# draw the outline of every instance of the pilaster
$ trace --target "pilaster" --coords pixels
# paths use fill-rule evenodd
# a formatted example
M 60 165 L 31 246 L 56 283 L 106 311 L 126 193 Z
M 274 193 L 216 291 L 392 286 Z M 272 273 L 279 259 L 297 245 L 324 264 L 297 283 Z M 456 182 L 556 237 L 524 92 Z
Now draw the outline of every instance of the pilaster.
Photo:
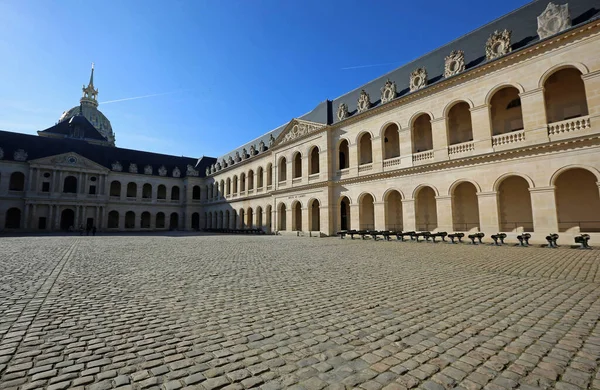
M 415 199 L 403 199 L 402 202 L 403 229 L 406 231 L 412 231 L 416 230 L 416 216 L 415 203 Z
M 558 225 L 555 195 L 555 186 L 549 186 L 547 187 L 541 187 L 529 188 L 531 198 L 533 219 L 534 231 L 537 233 L 545 234 L 556 233 L 558 232 Z
M 452 208 L 452 197 L 447 195 L 445 196 L 436 196 L 437 222 L 437 228 L 434 230 L 441 231 L 453 231 Z
M 350 224 L 349 229 L 352 230 L 358 230 L 360 227 L 360 217 L 359 213 L 360 211 L 359 204 L 351 204 L 349 205 L 350 211 Z
M 386 230 L 385 221 L 385 204 L 384 200 L 379 202 L 374 202 L 374 229 L 377 230 Z
M 434 155 L 434 161 L 443 161 L 448 160 L 448 143 L 447 130 L 446 117 L 431 120 L 432 132 L 432 136 Z
M 492 152 L 493 151 L 492 144 L 492 133 L 490 117 L 490 105 L 485 104 L 470 109 L 471 114 L 472 128 L 475 151 L 476 154 Z
M 532 143 L 548 142 L 549 140 L 547 126 L 547 122 L 544 95 L 544 87 L 520 93 L 522 113 L 525 135 L 525 142 L 529 144 Z
M 495 232 L 493 234 L 499 230 L 499 226 L 498 203 L 497 199 L 498 195 L 497 191 L 492 191 L 488 192 L 478 192 L 477 194 L 479 213 L 480 231 L 489 232 Z
M 600 69 L 582 76 L 584 84 L 589 116 L 596 117 L 600 116 Z
M 309 225 L 309 208 L 307 207 L 301 209 L 302 229 L 302 231 L 310 231 L 312 227 L 310 226 Z

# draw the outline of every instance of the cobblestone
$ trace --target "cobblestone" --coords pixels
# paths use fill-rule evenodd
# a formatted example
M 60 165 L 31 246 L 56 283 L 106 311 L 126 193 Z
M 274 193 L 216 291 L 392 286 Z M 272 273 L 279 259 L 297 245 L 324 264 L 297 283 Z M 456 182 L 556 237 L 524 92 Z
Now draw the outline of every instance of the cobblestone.
M 1 238 L 0 247 L 0 388 L 105 389 L 113 388 L 214 389 L 265 388 L 331 389 L 358 387 L 363 389 L 450 388 L 478 389 L 541 388 L 574 389 L 600 388 L 600 251 L 406 243 L 276 237 L 196 236 L 178 234 L 142 236 Z

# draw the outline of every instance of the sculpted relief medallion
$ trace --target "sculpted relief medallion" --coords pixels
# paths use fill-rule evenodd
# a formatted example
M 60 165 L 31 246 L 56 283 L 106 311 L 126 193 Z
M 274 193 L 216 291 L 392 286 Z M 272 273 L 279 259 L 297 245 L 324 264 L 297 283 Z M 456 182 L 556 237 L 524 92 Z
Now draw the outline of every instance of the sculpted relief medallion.
M 370 96 L 369 95 L 365 90 L 361 90 L 361 93 L 357 102 L 357 111 L 360 113 L 367 111 L 371 106 Z
M 347 104 L 343 103 L 341 103 L 338 108 L 337 113 L 337 117 L 340 122 L 349 116 L 348 108 Z
M 116 162 L 112 163 L 111 167 L 113 171 L 121 172 L 123 168 L 122 167 L 121 163 L 118 161 L 114 161 Z
M 129 172 L 132 173 L 138 173 L 138 171 L 137 164 L 133 163 L 132 162 L 129 166 Z
M 163 176 L 163 177 L 167 175 L 167 170 L 165 166 L 163 164 L 158 170 L 158 172 L 159 176 Z
M 487 60 L 492 60 L 499 57 L 509 53 L 512 51 L 511 42 L 511 31 L 506 29 L 500 32 L 496 31 L 492 33 L 488 40 L 486 44 L 486 56 Z
M 152 175 L 153 174 L 153 170 L 152 166 L 148 165 L 147 164 L 144 168 L 144 174 L 148 175 Z
M 195 169 L 194 168 L 192 165 L 189 164 L 187 165 L 186 176 L 190 176 L 197 177 L 199 176 L 199 171 Z
M 460 50 L 455 50 L 450 53 L 450 55 L 445 58 L 445 66 L 444 77 L 447 78 L 457 74 L 464 71 L 465 69 L 464 52 Z
M 426 86 L 427 82 L 427 73 L 425 69 L 425 68 L 417 68 L 411 73 L 410 78 L 410 91 L 412 92 L 420 89 Z
M 13 157 L 15 161 L 26 161 L 28 156 L 27 151 L 26 153 L 23 149 L 19 149 L 14 152 Z
M 181 172 L 179 168 L 177 167 L 175 167 L 173 171 L 173 177 L 178 178 L 181 176 Z
M 537 17 L 538 28 L 537 30 L 540 40 L 558 33 L 570 27 L 571 27 L 571 21 L 568 4 L 560 5 L 549 3 L 547 7 L 543 13 Z
M 388 79 L 385 84 L 381 89 L 381 104 L 386 103 L 392 100 L 396 97 L 396 83 L 391 81 Z

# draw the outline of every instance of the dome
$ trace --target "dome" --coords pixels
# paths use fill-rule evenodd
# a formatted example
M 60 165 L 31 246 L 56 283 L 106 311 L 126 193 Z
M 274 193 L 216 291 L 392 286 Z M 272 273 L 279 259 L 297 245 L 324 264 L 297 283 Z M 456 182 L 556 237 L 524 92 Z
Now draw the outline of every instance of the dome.
M 114 136 L 110 121 L 108 119 L 102 112 L 95 107 L 91 105 L 86 104 L 82 104 L 81 108 L 83 116 L 105 137 L 109 140 L 114 139 Z M 80 106 L 78 105 L 64 112 L 59 119 L 59 123 L 64 121 L 68 121 L 70 118 L 79 114 Z

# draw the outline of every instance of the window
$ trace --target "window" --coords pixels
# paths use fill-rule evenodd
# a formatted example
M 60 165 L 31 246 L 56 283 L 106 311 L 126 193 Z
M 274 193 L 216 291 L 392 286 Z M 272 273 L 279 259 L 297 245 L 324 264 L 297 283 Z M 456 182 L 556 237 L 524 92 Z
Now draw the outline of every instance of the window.
M 90 185 L 89 190 L 89 194 L 91 195 L 95 195 L 96 193 L 96 186 L 94 185 Z
M 44 192 L 50 192 L 50 183 L 48 182 L 43 182 L 42 185 L 42 187 L 41 191 Z

